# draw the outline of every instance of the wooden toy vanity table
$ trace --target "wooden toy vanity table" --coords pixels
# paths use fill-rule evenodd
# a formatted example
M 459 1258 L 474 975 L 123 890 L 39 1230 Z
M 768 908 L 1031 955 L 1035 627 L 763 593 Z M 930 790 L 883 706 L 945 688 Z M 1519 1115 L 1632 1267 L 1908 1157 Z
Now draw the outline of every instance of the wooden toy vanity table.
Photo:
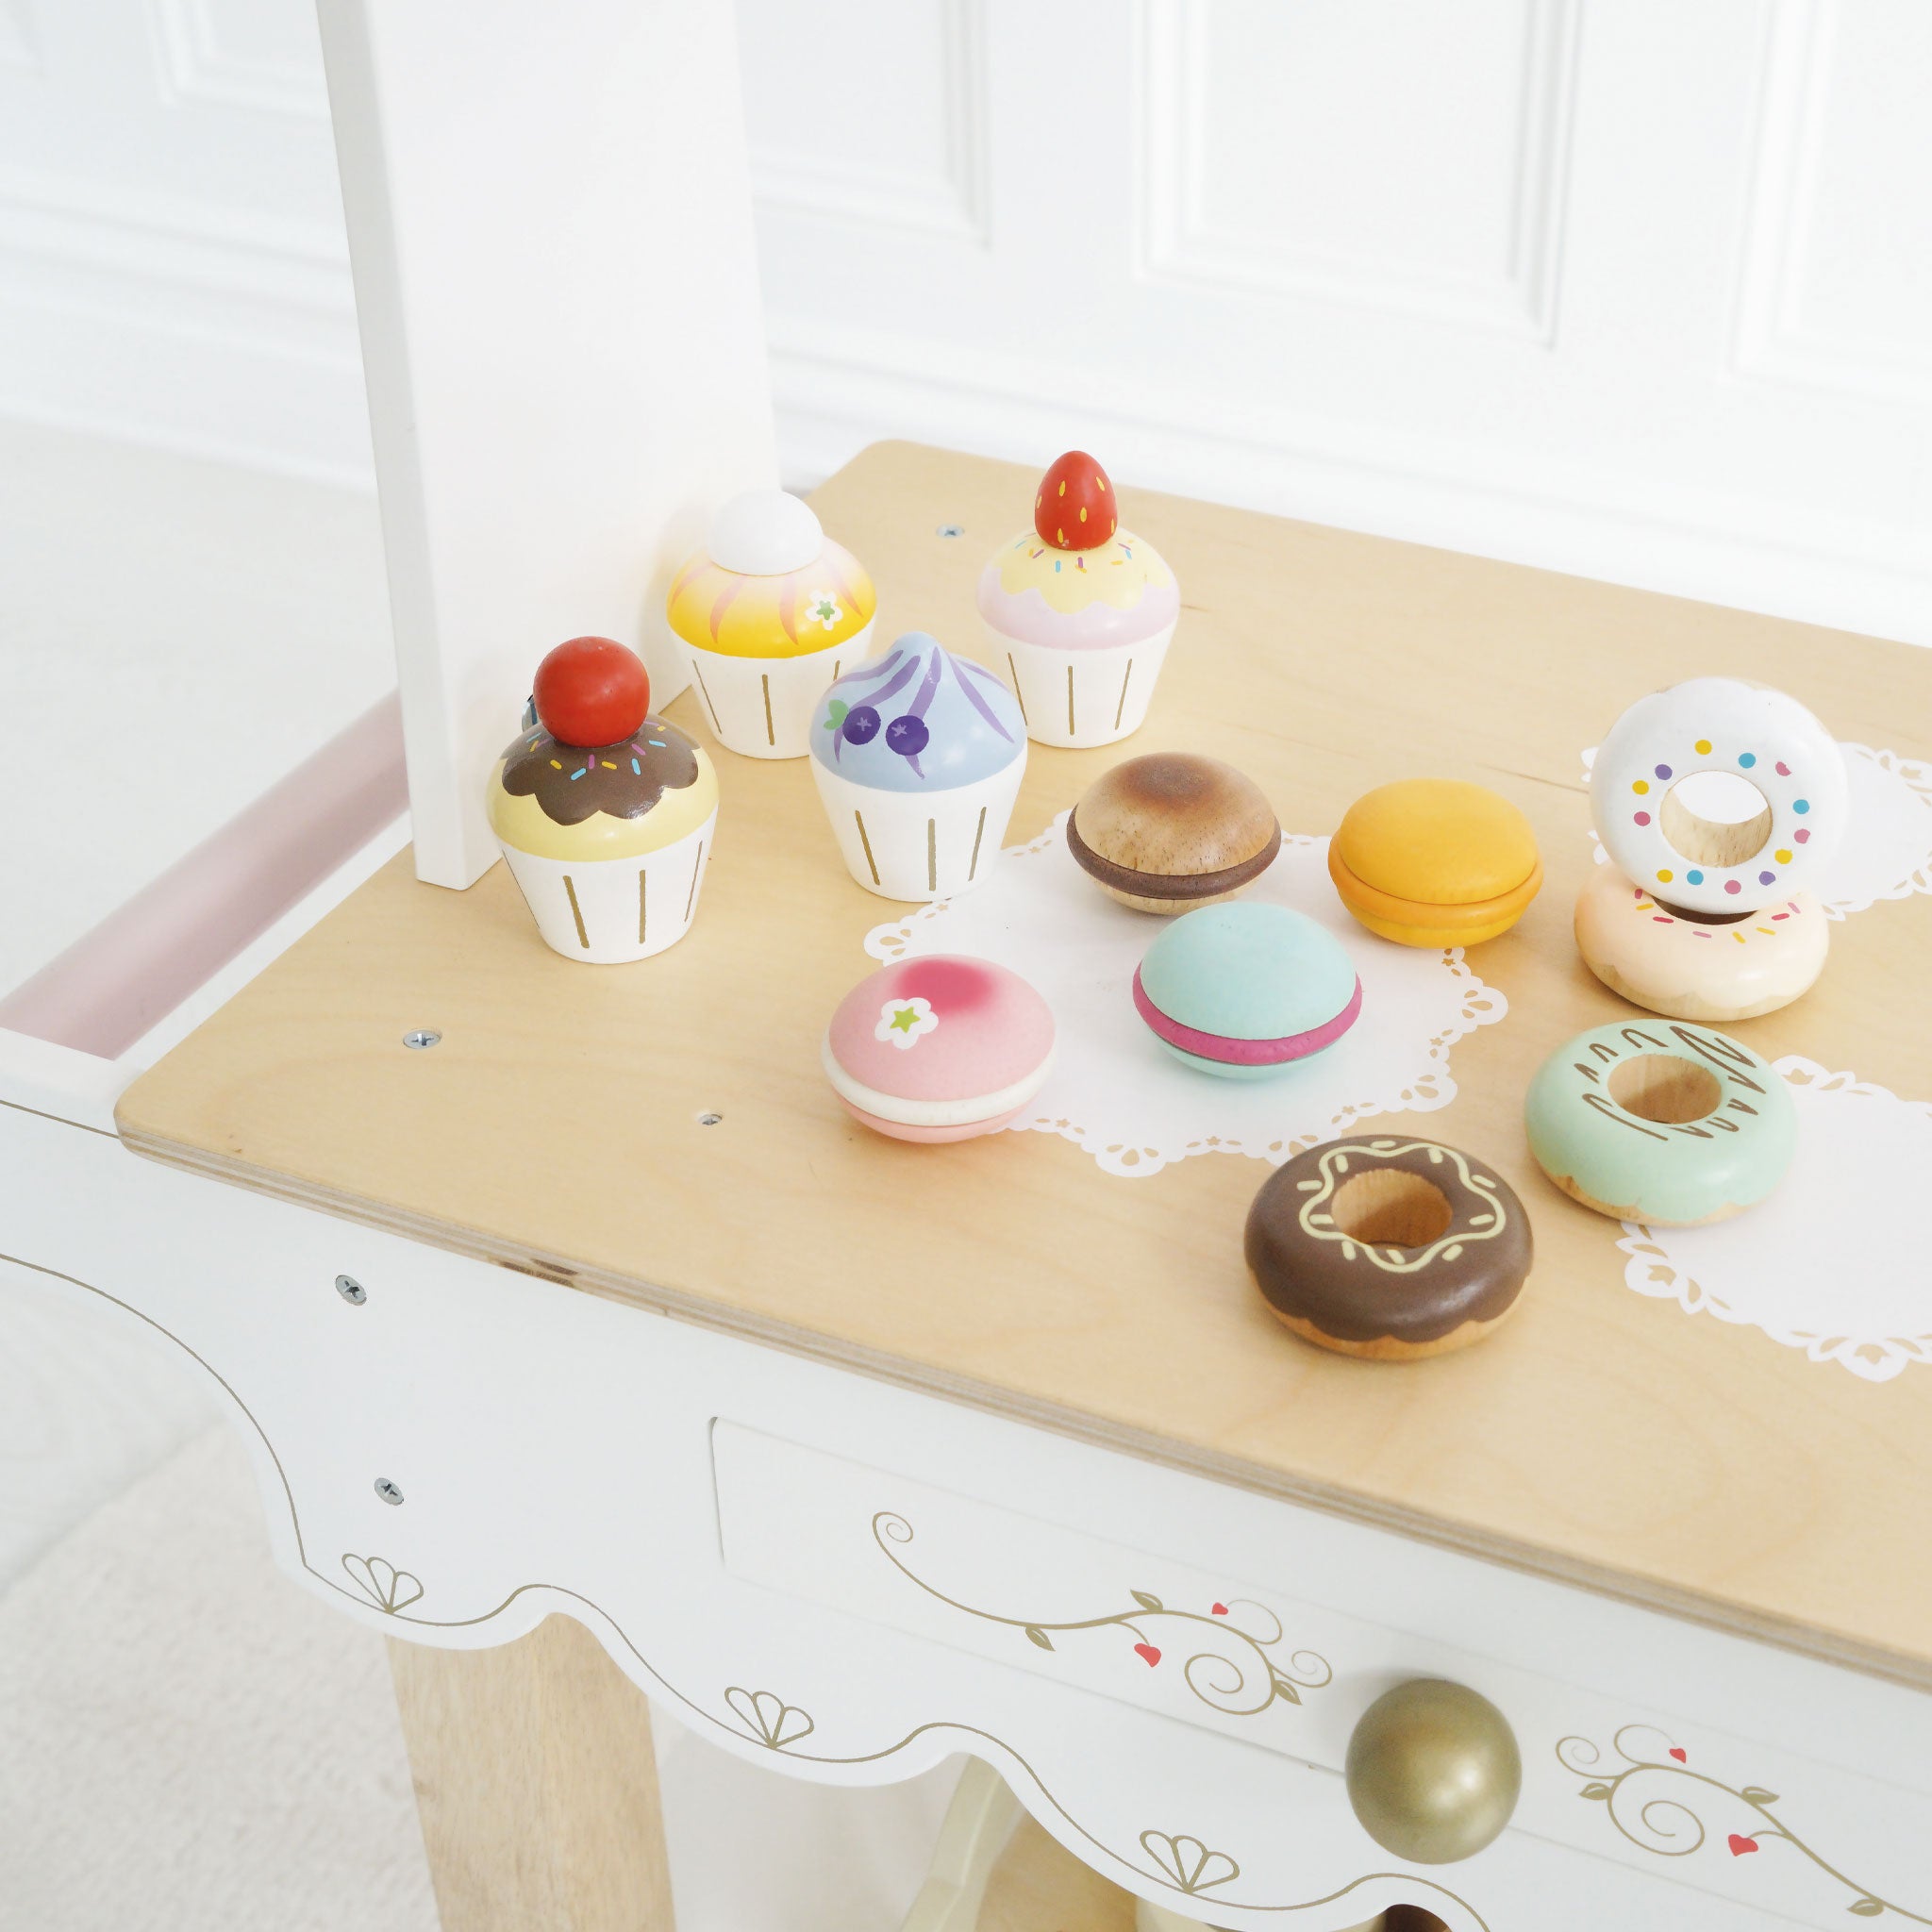
M 796 1777 L 874 1783 L 966 1751 L 993 1764 L 1049 1833 L 1108 1878 L 1189 1920 L 1333 1932 L 1408 1902 L 1459 1932 L 1840 1925 L 1849 1914 L 1932 1924 L 1932 1377 L 1870 1382 L 1624 1287 L 1615 1225 L 1559 1197 L 1528 1160 L 1520 1112 L 1530 1073 L 1570 1033 L 1627 1012 L 1576 958 L 1569 908 L 1591 859 L 1577 757 L 1630 697 L 1696 670 L 1747 675 L 1791 691 L 1845 738 L 1924 755 L 1932 658 L 1906 647 L 1131 491 L 1125 508 L 1174 565 L 1188 603 L 1140 749 L 1209 752 L 1253 774 L 1290 830 L 1324 833 L 1369 785 L 1417 772 L 1480 779 L 1535 822 L 1549 878 L 1523 924 L 1475 956 L 1511 1010 L 1454 1047 L 1451 1106 L 1375 1123 L 1441 1136 L 1500 1167 L 1534 1217 L 1538 1264 L 1519 1312 L 1491 1343 L 1436 1362 L 1374 1368 L 1302 1347 L 1272 1322 L 1242 1272 L 1240 1230 L 1263 1164 L 1211 1153 L 1128 1180 L 1041 1132 L 925 1149 L 880 1141 L 844 1117 L 818 1069 L 818 1036 L 888 909 L 846 880 L 800 764 L 726 758 L 717 858 L 691 937 L 639 966 L 578 971 L 545 950 L 501 867 L 465 894 L 417 884 L 406 855 L 388 865 L 124 1093 L 114 1141 L 8 1109 L 0 1124 L 49 1207 L 36 1258 L 133 1306 L 222 1377 L 258 1450 L 278 1552 L 308 1587 L 391 1637 L 446 1926 L 667 1924 L 643 1710 L 618 1671 L 716 1741 Z M 1491 1848 L 1456 1865 L 1404 1865 L 1355 1824 L 1340 1772 L 1353 1724 L 1384 1689 L 1420 1675 L 1473 1685 L 1508 1717 L 1525 1767 L 1517 1818 Z M 916 625 L 975 654 L 974 569 L 1026 500 L 1027 472 L 907 445 L 880 445 L 817 492 L 820 515 L 875 572 L 882 638 Z M 1737 1028 L 1757 1050 L 1871 1070 L 1906 1096 L 1932 1094 L 1932 898 L 1917 894 L 1840 926 L 1824 982 L 1795 1008 Z M 1012 833 L 1029 839 L 1121 753 L 1035 750 Z M 147 1200 L 144 1249 L 71 1222 L 107 1169 Z

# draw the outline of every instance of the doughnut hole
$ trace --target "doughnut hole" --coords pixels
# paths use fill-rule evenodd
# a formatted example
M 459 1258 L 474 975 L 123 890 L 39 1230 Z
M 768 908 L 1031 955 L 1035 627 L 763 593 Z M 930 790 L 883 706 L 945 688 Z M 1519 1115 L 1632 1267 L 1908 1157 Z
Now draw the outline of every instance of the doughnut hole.
M 1610 1098 L 1625 1111 L 1657 1124 L 1683 1124 L 1701 1120 L 1717 1110 L 1723 1100 L 1722 1087 L 1713 1072 L 1702 1063 L 1664 1052 L 1641 1055 L 1616 1064 L 1608 1082 Z
M 1397 1168 L 1370 1168 L 1355 1174 L 1338 1189 L 1331 1208 L 1333 1224 L 1342 1234 L 1368 1246 L 1421 1247 L 1435 1241 L 1446 1232 L 1454 1216 L 1450 1201 L 1440 1189 L 1421 1175 Z
M 1721 869 L 1739 866 L 1763 849 L 1773 834 L 1773 809 L 1760 790 L 1748 780 L 1731 772 L 1706 771 L 1690 774 L 1669 790 L 1658 810 L 1658 827 L 1673 849 L 1692 864 Z

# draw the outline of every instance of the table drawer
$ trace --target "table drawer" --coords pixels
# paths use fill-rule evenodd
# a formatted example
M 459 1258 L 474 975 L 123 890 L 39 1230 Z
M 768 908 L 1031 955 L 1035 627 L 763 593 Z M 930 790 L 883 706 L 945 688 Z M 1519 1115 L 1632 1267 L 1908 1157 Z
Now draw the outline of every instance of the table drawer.
M 1590 1689 L 1519 1666 L 1507 1616 L 1480 1650 L 1431 1637 L 1430 1602 L 1340 1605 L 1274 1537 L 1231 1551 L 1225 1570 L 1163 1557 L 1158 1520 L 1141 1547 L 1103 1540 L 1029 1508 L 972 1497 L 721 1420 L 712 1437 L 724 1557 L 734 1575 L 791 1595 L 1340 1776 L 1356 1721 L 1381 1692 L 1410 1677 L 1445 1677 L 1483 1692 L 1508 1718 L 1524 1759 L 1523 1793 L 1506 1839 L 1607 1861 L 1676 1890 L 1690 1889 L 1795 1923 L 1837 1927 L 1850 1916 L 1932 1924 L 1932 1801 L 1903 1786 L 1725 1731 L 1691 1708 L 1657 1709 L 1642 1695 L 1660 1619 L 1576 1593 L 1578 1641 L 1629 1644 L 1611 1675 L 1628 1678 L 1628 1695 L 1605 1694 L 1604 1657 L 1593 1657 Z M 1779 1653 L 1737 1640 L 1740 1666 L 1763 1674 L 1765 1732 L 1775 1736 Z M 1523 1583 L 1524 1615 L 1548 1616 L 1548 1587 Z M 1341 1829 L 1357 1832 L 1364 1858 L 1388 1859 L 1340 1808 Z M 1922 1699 L 1900 1690 L 1900 1708 L 1917 1720 Z M 1494 1587 L 1494 1568 L 1458 1558 Z

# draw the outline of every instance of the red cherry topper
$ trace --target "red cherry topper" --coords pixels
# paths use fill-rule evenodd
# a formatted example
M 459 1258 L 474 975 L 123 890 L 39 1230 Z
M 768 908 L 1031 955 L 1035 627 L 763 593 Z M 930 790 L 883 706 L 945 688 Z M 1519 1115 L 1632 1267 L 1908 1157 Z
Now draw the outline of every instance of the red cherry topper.
M 1035 501 L 1035 528 L 1041 540 L 1051 547 L 1069 552 L 1093 550 L 1111 541 L 1119 525 L 1114 496 L 1107 473 L 1093 457 L 1077 450 L 1064 453 L 1046 470 Z
M 642 662 L 634 652 L 612 639 L 588 636 L 572 639 L 552 649 L 539 664 L 532 696 L 541 724 L 559 743 L 579 748 L 604 747 L 633 736 L 643 724 L 649 709 L 649 680 Z

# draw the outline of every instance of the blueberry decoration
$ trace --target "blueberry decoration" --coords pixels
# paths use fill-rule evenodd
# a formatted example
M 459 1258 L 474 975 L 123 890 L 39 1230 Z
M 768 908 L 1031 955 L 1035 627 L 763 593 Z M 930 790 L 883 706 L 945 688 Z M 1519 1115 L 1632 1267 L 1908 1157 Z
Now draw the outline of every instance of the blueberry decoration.
M 915 758 L 926 748 L 930 736 L 928 728 L 923 719 L 908 712 L 896 718 L 887 726 L 886 741 L 889 748 L 902 757 Z
M 840 728 L 844 739 L 855 744 L 865 744 L 877 735 L 881 722 L 878 711 L 874 707 L 861 705 L 854 708 L 847 712 Z

